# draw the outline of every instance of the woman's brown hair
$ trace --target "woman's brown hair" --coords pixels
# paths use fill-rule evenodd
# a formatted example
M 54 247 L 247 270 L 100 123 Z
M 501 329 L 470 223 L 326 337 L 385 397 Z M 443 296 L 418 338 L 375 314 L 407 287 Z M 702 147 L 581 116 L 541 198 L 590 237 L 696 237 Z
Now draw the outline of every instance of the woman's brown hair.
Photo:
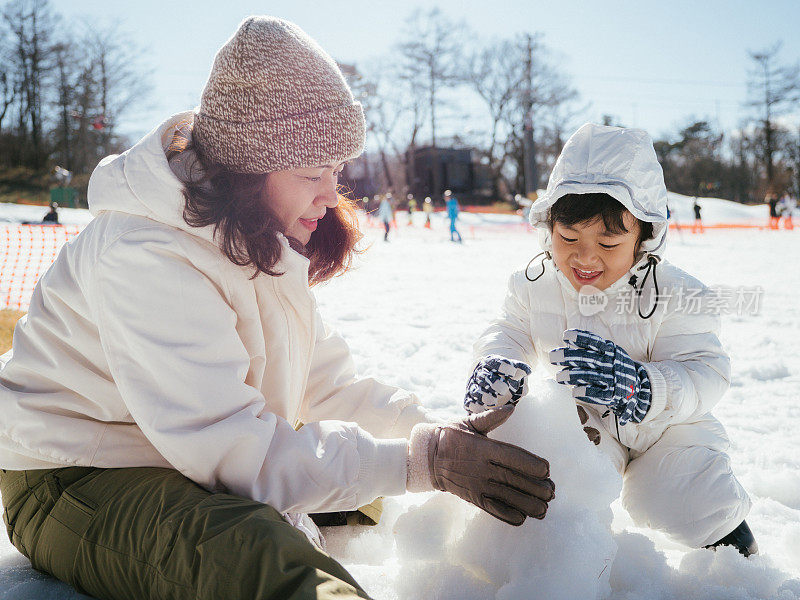
M 183 217 L 187 224 L 193 227 L 213 226 L 215 237 L 227 258 L 239 266 L 252 266 L 255 270 L 253 277 L 261 273 L 273 276 L 282 275 L 274 269 L 283 251 L 277 235 L 283 232 L 283 226 L 269 207 L 266 195 L 266 184 L 269 174 L 249 174 L 237 173 L 206 160 L 200 148 L 193 144 L 190 137 L 191 124 L 185 123 L 178 127 L 166 154 L 172 170 L 183 184 L 184 206 Z M 356 246 L 362 237 L 353 202 L 340 194 L 338 206 L 328 210 L 305 246 L 289 237 L 290 245 L 309 259 L 309 285 L 315 285 L 347 272 L 357 251 Z

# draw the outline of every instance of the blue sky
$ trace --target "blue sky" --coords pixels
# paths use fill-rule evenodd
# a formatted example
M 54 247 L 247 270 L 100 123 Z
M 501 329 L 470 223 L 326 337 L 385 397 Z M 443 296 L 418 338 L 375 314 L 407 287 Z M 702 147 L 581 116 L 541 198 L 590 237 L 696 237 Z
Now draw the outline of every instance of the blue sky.
M 452 19 L 463 20 L 485 38 L 506 37 L 522 32 L 540 32 L 560 67 L 591 107 L 576 121 L 599 120 L 603 114 L 613 114 L 625 125 L 643 127 L 656 137 L 675 131 L 691 117 L 707 119 L 727 130 L 736 127 L 749 112 L 745 107 L 747 71 L 751 66 L 747 50 L 760 50 L 782 40 L 781 60 L 785 63 L 800 61 L 800 1 L 678 0 L 660 2 L 615 0 L 575 2 L 443 0 L 433 3 Z M 230 36 L 243 17 L 249 14 L 271 14 L 295 21 L 339 61 L 360 64 L 387 52 L 399 38 L 401 22 L 416 7 L 428 8 L 432 3 L 419 1 L 342 0 L 338 2 L 215 0 L 181 1 L 51 0 L 53 8 L 67 19 L 105 25 L 115 22 L 143 49 L 143 60 L 154 67 L 151 105 L 128 116 L 122 128 L 130 133 L 144 133 L 169 114 L 197 105 L 216 49 Z

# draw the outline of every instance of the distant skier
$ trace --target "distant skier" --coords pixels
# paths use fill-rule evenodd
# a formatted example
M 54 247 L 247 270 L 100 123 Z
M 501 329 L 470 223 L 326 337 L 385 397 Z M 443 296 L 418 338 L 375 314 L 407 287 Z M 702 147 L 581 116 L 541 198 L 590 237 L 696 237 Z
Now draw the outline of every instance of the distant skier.
M 382 222 L 385 230 L 384 241 L 388 243 L 388 238 L 391 228 L 391 224 L 394 219 L 394 214 L 391 202 L 391 193 L 387 193 L 383 198 L 380 203 L 378 211 L 378 217 Z
M 621 501 L 636 524 L 657 529 L 693 548 L 732 545 L 745 555 L 757 552 L 756 542 L 745 520 L 752 504 L 733 472 L 726 451 L 730 443 L 722 425 L 710 412 L 730 385 L 730 359 L 719 339 L 721 320 L 711 292 L 692 276 L 663 259 L 666 240 L 666 189 L 651 139 L 644 131 L 586 124 L 569 139 L 555 165 L 546 192 L 531 206 L 531 223 L 540 231 L 545 258 L 511 275 L 503 311 L 474 344 L 475 369 L 469 381 L 464 404 L 469 413 L 515 402 L 527 393 L 525 377 L 538 363 L 548 369 L 558 382 L 570 386 L 586 435 L 606 453 L 624 477 Z M 586 295 L 604 300 L 599 312 L 580 300 Z M 686 302 L 689 293 L 697 301 Z
M 769 229 L 778 229 L 780 214 L 778 210 L 778 204 L 779 200 L 777 195 L 770 191 L 765 195 L 765 201 L 769 207 Z
M 446 190 L 444 194 L 444 200 L 447 212 L 447 215 L 450 221 L 450 237 L 451 241 L 457 241 L 462 244 L 462 238 L 460 232 L 456 229 L 456 224 L 460 211 L 457 199 L 450 190 Z
M 380 205 L 381 197 L 376 193 L 370 200 L 368 197 L 365 206 L 367 214 L 367 225 L 370 227 L 377 226 L 375 222 L 377 218 Z
M 693 207 L 694 215 L 694 221 L 692 229 L 692 233 L 697 233 L 699 229 L 699 233 L 704 233 L 704 229 L 702 221 L 702 217 L 701 212 L 702 208 L 698 202 L 698 198 L 694 197 Z
M 408 217 L 408 225 L 413 227 L 413 215 L 417 209 L 417 203 L 412 193 L 407 195 Z
M 57 201 L 50 204 L 50 210 L 42 219 L 42 223 L 53 224 L 59 224 L 58 205 Z
M 666 206 L 668 228 L 672 228 L 674 225 L 674 228 L 678 233 L 681 242 L 683 242 L 683 235 L 682 230 L 678 221 L 674 218 L 674 214 L 671 210 L 668 204 Z
M 793 222 L 792 218 L 797 206 L 797 202 L 787 191 L 781 198 L 776 208 L 779 215 L 783 218 L 784 228 L 788 230 L 793 230 Z
M 432 201 L 430 197 L 426 197 L 424 201 L 422 209 L 425 216 L 425 223 L 424 227 L 430 229 L 432 228 L 431 221 L 431 216 L 433 212 L 433 208 Z

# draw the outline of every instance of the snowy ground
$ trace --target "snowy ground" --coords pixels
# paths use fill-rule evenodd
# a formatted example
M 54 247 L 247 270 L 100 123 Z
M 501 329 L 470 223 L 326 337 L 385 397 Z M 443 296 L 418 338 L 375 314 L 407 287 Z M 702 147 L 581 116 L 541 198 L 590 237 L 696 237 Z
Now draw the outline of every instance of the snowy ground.
M 711 285 L 763 287 L 759 314 L 724 317 L 722 340 L 733 357 L 733 386 L 714 412 L 725 425 L 732 440 L 731 456 L 735 471 L 753 497 L 754 506 L 748 520 L 757 536 L 762 556 L 746 561 L 733 553 L 688 550 L 651 531 L 637 530 L 619 504 L 614 504 L 614 531 L 618 531 L 617 580 L 611 598 L 787 598 L 800 597 L 800 443 L 796 429 L 800 426 L 800 353 L 795 345 L 800 337 L 800 273 L 793 261 L 800 248 L 798 231 L 716 230 L 700 235 L 671 231 L 667 257 Z M 403 229 L 388 244 L 377 239 L 356 270 L 317 291 L 324 315 L 348 338 L 361 371 L 411 389 L 442 416 L 458 416 L 470 357 L 471 344 L 502 303 L 507 276 L 538 252 L 533 234 L 494 233 L 459 245 L 446 241 L 447 231 L 442 225 L 434 232 Z M 380 598 L 402 597 L 391 582 L 394 567 L 354 564 L 374 554 L 375 534 L 365 533 L 363 553 L 351 545 L 343 559 L 370 590 L 381 590 Z M 407 496 L 394 511 L 401 511 L 418 499 Z M 632 534 L 646 534 L 663 557 L 650 550 L 645 539 Z M 494 548 L 487 552 L 516 553 L 526 549 Z M 569 564 L 552 577 L 569 578 Z M 785 579 L 796 580 L 787 584 L 780 596 L 776 592 Z M 388 528 L 381 544 L 393 542 Z M 428 545 L 422 527 L 418 543 Z
M 0 206 L 0 224 L 5 223 L 13 223 L 28 222 L 33 223 L 40 222 L 43 217 L 48 213 L 50 207 L 7 203 L 2 203 Z M 90 222 L 92 217 L 88 210 L 68 208 L 62 207 L 58 209 L 60 224 L 79 225 L 84 226 Z
M 571 440 L 567 425 L 555 418 L 552 432 L 520 416 L 519 423 L 531 427 L 532 436 L 544 439 L 556 483 L 569 492 L 558 495 L 547 518 L 515 529 L 488 523 L 466 505 L 443 494 L 413 495 L 387 500 L 383 523 L 377 527 L 329 531 L 330 550 L 376 598 L 600 598 L 629 599 L 706 598 L 711 599 L 800 598 L 800 393 L 800 302 L 800 272 L 796 265 L 800 241 L 799 231 L 713 230 L 701 235 L 671 231 L 667 257 L 710 285 L 763 287 L 758 313 L 725 316 L 722 339 L 733 359 L 733 386 L 715 411 L 730 435 L 733 468 L 755 501 L 749 519 L 762 553 L 747 560 L 727 548 L 714 552 L 684 548 L 653 532 L 635 528 L 617 502 L 612 503 L 613 518 L 601 507 L 577 500 L 576 486 L 587 484 L 587 495 L 606 505 L 614 495 L 613 474 L 599 491 L 598 472 L 580 471 L 593 462 L 589 442 L 579 448 Z M 536 239 L 511 217 L 464 215 L 465 244 L 450 244 L 444 220 L 437 214 L 433 230 L 402 227 L 405 215 L 397 215 L 402 228 L 385 244 L 377 227 L 366 230 L 370 246 L 352 272 L 316 290 L 323 314 L 349 341 L 360 372 L 412 390 L 442 418 L 459 417 L 472 342 L 502 304 L 507 276 L 538 252 Z M 71 599 L 78 597 L 64 586 L 35 573 L 4 537 L 0 541 L 0 599 L 33 598 Z M 766 220 L 765 207 L 742 207 L 709 201 L 703 205 L 720 223 L 734 218 Z M 542 383 L 539 395 L 544 412 L 557 403 L 557 394 Z M 587 572 L 598 572 L 596 582 L 580 575 Z M 599 563 L 611 567 L 592 571 Z

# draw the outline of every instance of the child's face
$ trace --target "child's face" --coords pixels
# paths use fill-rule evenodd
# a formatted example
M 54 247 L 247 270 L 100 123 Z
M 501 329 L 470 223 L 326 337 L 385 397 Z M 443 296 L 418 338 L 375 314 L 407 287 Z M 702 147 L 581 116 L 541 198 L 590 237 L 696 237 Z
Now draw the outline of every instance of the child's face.
M 558 222 L 554 224 L 552 235 L 553 243 L 553 258 L 555 263 L 577 290 L 586 285 L 591 285 L 601 290 L 605 289 L 622 277 L 633 265 L 640 235 L 640 226 L 638 220 L 626 210 L 622 217 L 628 233 L 617 234 L 607 230 L 602 218 L 583 222 L 568 226 Z

